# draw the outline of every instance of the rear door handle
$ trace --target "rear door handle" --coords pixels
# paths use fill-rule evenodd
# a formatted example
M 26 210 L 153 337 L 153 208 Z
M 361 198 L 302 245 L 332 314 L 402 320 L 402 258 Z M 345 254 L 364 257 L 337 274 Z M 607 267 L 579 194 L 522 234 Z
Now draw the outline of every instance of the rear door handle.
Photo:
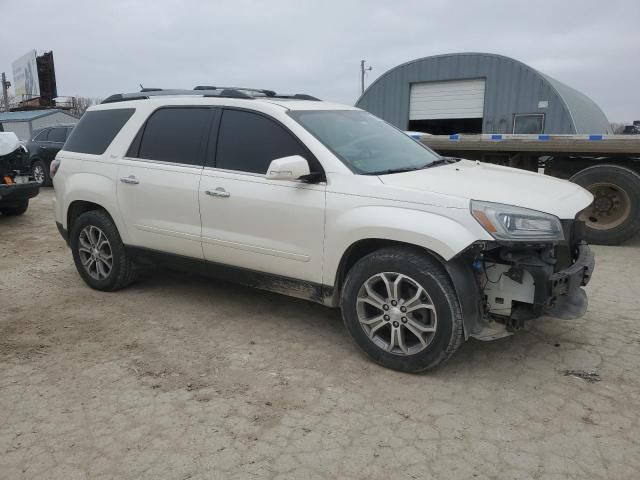
M 127 177 L 121 177 L 120 180 L 122 183 L 136 185 L 140 183 L 138 179 L 135 176 L 131 175 Z
M 212 191 L 208 190 L 205 191 L 205 194 L 210 196 L 222 198 L 226 198 L 230 197 L 230 193 L 225 190 L 225 189 L 221 187 L 217 187 L 216 189 Z

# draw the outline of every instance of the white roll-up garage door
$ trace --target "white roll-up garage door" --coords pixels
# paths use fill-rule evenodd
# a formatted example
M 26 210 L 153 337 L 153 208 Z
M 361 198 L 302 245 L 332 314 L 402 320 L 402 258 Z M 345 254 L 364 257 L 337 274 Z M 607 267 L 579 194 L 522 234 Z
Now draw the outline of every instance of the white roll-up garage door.
M 436 82 L 416 83 L 411 85 L 410 98 L 410 120 L 450 119 L 459 118 L 483 118 L 484 105 L 485 79 L 472 79 L 467 80 Z

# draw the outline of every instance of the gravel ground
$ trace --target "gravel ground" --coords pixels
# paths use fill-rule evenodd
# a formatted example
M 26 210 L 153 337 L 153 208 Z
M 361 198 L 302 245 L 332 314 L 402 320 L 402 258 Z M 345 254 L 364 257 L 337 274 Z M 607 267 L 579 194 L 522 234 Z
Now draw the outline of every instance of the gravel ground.
M 160 270 L 147 272 L 139 282 L 125 291 L 107 294 L 88 289 L 77 275 L 68 249 L 56 231 L 51 206 L 52 189 L 44 189 L 23 217 L 0 219 L 0 479 L 162 478 L 185 479 L 307 478 L 372 479 L 383 478 L 640 479 L 640 282 L 640 238 L 623 247 L 595 247 L 598 264 L 588 292 L 592 303 L 585 318 L 573 322 L 543 318 L 512 337 L 488 343 L 469 340 L 445 366 L 420 376 L 388 371 L 368 361 L 348 338 L 337 312 L 310 303 L 195 276 Z

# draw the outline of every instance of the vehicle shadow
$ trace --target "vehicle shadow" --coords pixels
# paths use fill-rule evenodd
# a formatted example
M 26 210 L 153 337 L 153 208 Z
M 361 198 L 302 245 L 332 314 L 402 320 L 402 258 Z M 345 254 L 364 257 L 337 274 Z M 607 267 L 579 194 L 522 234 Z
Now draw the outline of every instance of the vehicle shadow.
M 200 310 L 211 308 L 233 320 L 238 329 L 255 330 L 257 321 L 261 330 L 280 331 L 277 348 L 287 349 L 287 336 L 291 334 L 291 341 L 300 342 L 327 349 L 326 354 L 333 361 L 323 366 L 310 356 L 307 360 L 310 368 L 333 368 L 334 364 L 362 362 L 366 370 L 379 372 L 388 370 L 373 363 L 350 338 L 343 325 L 339 309 L 325 307 L 312 302 L 236 284 L 215 278 L 151 266 L 140 272 L 138 281 L 127 290 L 136 295 L 170 296 L 177 299 L 181 297 Z M 468 339 L 447 363 L 420 375 L 440 377 L 482 375 L 491 370 L 504 370 L 506 365 L 511 365 L 509 372 L 504 374 L 514 380 L 523 373 L 527 359 L 543 359 L 558 349 L 558 338 L 532 322 L 524 330 L 502 339 L 486 342 Z M 569 324 L 565 324 L 562 334 L 563 342 L 571 343 L 580 342 L 580 338 L 571 339 L 573 332 Z M 213 314 L 211 322 L 216 322 Z

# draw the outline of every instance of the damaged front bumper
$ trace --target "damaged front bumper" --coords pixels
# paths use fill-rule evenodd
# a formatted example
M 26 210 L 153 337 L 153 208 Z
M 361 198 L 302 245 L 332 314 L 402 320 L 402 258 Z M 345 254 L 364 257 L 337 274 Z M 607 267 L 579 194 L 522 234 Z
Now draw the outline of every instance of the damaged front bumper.
M 587 244 L 581 244 L 576 247 L 576 254 L 572 264 L 567 269 L 555 270 L 555 265 L 545 255 L 535 256 L 513 254 L 513 263 L 499 263 L 491 261 L 483 261 L 481 265 L 480 280 L 485 303 L 485 310 L 491 315 L 509 318 L 514 321 L 531 319 L 546 315 L 562 318 L 577 318 L 583 315 L 587 307 L 587 300 L 581 287 L 587 285 L 591 277 L 595 263 L 594 255 Z
M 575 262 L 569 268 L 552 274 L 546 282 L 547 291 L 540 294 L 549 299 L 544 305 L 543 310 L 544 314 L 552 317 L 568 319 L 580 318 L 586 311 L 588 303 L 586 294 L 581 287 L 588 284 L 595 266 L 595 256 L 587 244 L 582 244 L 578 246 L 579 255 Z
M 464 316 L 465 334 L 482 340 L 489 340 L 508 335 L 522 326 L 524 321 L 545 315 L 563 319 L 573 319 L 581 317 L 586 312 L 588 301 L 583 287 L 589 283 L 595 266 L 595 257 L 588 245 L 576 239 L 572 225 L 566 242 L 535 245 L 502 244 L 498 242 L 480 242 L 450 261 L 446 266 L 457 290 Z

